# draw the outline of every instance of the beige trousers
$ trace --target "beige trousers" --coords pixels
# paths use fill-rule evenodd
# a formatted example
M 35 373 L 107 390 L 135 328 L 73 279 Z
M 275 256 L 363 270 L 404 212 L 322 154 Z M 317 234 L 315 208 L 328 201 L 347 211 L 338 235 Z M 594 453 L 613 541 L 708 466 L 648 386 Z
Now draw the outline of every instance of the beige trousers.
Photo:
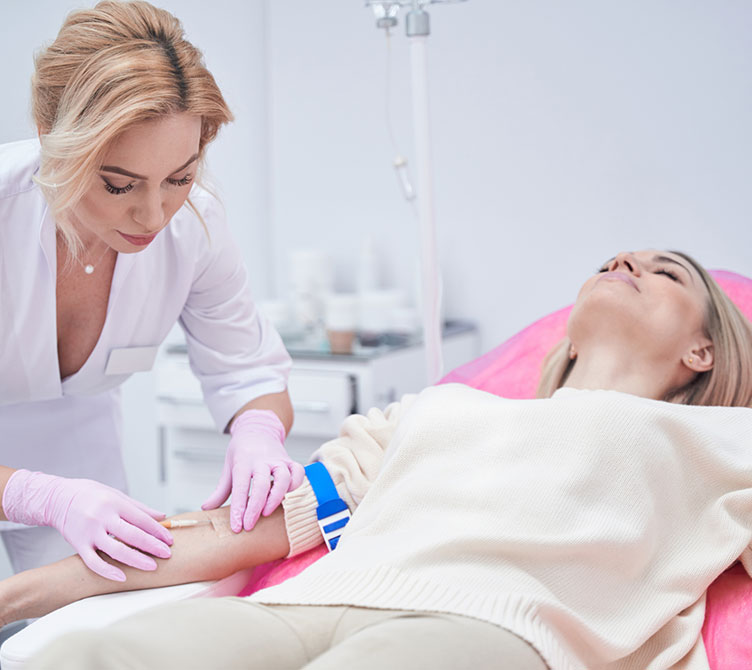
M 53 643 L 32 660 L 30 667 L 35 670 L 122 670 L 179 668 L 183 670 L 288 670 L 304 668 L 308 670 L 464 670 L 546 670 L 546 664 L 530 645 L 509 631 L 489 623 L 458 615 L 334 606 L 269 606 L 253 603 L 242 597 L 188 600 L 154 608 L 123 620 L 103 630 L 68 634 Z

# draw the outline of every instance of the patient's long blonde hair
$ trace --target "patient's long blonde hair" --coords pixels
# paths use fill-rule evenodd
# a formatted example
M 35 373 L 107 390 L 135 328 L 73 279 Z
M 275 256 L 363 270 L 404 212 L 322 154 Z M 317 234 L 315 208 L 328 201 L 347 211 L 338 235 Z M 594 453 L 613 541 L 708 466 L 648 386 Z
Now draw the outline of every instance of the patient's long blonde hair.
M 89 10 L 74 11 L 67 17 L 54 42 L 36 56 L 32 87 L 32 112 L 41 140 L 41 165 L 36 178 L 54 215 L 57 225 L 73 255 L 80 253 L 81 242 L 65 216 L 84 195 L 100 166 L 108 145 L 122 132 L 137 123 L 171 114 L 185 112 L 202 118 L 198 160 L 202 163 L 206 145 L 214 139 L 222 125 L 232 120 L 232 115 L 211 73 L 206 69 L 201 52 L 185 39 L 181 23 L 172 14 L 143 1 L 120 2 L 105 0 Z
M 752 406 L 752 325 L 711 276 L 697 261 L 685 253 L 671 251 L 683 258 L 695 268 L 703 281 L 708 293 L 704 327 L 706 336 L 713 342 L 714 362 L 712 369 L 698 374 L 688 384 L 669 393 L 664 400 L 683 404 L 725 406 Z M 564 384 L 576 361 L 569 358 L 570 341 L 565 337 L 548 352 L 544 360 L 536 397 L 541 398 L 550 397 L 556 389 Z

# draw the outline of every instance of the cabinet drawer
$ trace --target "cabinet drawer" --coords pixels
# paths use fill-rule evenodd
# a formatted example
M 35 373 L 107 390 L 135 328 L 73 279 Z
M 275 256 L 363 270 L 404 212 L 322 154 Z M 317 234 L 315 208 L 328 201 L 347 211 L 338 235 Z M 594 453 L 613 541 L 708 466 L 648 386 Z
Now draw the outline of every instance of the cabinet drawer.
M 295 415 L 291 436 L 306 436 L 329 439 L 337 435 L 343 419 L 352 413 L 354 405 L 354 378 L 346 373 L 334 372 L 316 372 L 293 369 L 289 378 L 288 387 Z
M 293 368 L 288 379 L 288 388 L 295 415 L 292 435 L 328 439 L 337 435 L 342 420 L 353 412 L 355 404 L 355 377 L 345 372 L 298 370 Z M 160 362 L 157 377 L 157 390 L 160 424 L 168 426 L 212 430 L 216 428 L 203 400 L 199 383 L 190 370 L 187 358 L 167 357 Z

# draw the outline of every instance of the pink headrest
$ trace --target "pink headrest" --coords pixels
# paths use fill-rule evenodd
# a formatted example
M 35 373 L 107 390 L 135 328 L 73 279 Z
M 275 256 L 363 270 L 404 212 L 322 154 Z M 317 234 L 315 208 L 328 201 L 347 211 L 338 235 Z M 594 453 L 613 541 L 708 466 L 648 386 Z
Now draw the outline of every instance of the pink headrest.
M 507 398 L 534 398 L 540 374 L 541 364 L 546 353 L 565 335 L 567 319 L 572 306 L 570 305 L 540 319 L 482 356 L 448 373 L 439 383 L 457 382 Z M 752 279 L 729 271 L 717 270 L 710 273 L 748 319 L 752 320 Z

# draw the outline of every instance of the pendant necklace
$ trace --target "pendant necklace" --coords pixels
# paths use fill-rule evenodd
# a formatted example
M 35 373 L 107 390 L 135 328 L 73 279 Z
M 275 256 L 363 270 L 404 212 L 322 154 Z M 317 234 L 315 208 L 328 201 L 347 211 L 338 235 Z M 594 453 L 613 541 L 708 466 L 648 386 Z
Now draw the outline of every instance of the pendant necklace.
M 97 263 L 90 263 L 84 264 L 81 260 L 77 258 L 78 262 L 83 267 L 84 271 L 87 275 L 91 275 L 95 271 L 95 266 L 99 264 L 102 260 L 107 252 L 110 248 L 109 246 L 106 246 L 104 251 L 96 262 Z

